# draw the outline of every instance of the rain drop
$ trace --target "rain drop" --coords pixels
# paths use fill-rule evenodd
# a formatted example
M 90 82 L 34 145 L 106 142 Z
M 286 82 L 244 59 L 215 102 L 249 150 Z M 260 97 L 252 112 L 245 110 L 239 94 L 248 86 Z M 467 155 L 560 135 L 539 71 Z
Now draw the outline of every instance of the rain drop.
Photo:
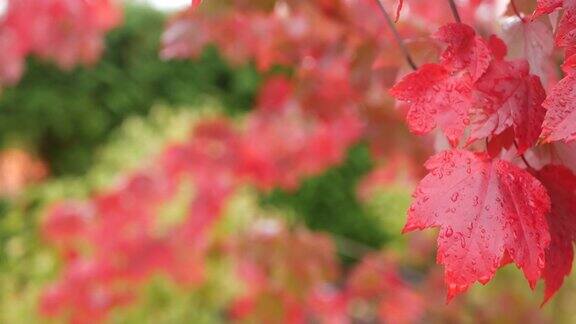
M 478 279 L 481 284 L 486 285 L 490 280 L 490 276 L 486 275 L 484 275 L 482 276 Z
M 457 201 L 459 197 L 459 193 L 457 192 L 456 192 L 452 194 L 451 198 L 452 202 L 456 202 Z

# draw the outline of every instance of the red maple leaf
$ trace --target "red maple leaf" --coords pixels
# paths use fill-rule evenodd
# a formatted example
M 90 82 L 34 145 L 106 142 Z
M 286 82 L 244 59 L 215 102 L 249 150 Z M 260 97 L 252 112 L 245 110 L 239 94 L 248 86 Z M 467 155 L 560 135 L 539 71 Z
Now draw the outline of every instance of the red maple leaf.
M 467 25 L 459 23 L 451 23 L 443 26 L 434 34 L 434 38 L 449 45 L 441 55 L 441 63 L 451 71 L 458 71 L 465 70 L 469 72 L 474 82 L 478 80 L 488 68 L 492 59 L 490 50 L 485 40 L 477 36 L 473 28 Z
M 550 13 L 559 8 L 563 8 L 564 12 L 557 27 L 555 40 L 558 47 L 571 47 L 576 46 L 576 1 L 570 0 L 539 0 L 537 7 L 533 15 L 533 19 L 542 15 Z
M 576 176 L 568 169 L 562 166 L 552 166 L 547 166 L 535 174 L 544 185 L 548 191 L 551 199 L 551 212 L 548 217 L 548 222 L 551 238 L 550 245 L 546 252 L 546 266 L 543 271 L 542 276 L 546 284 L 545 295 L 544 302 L 548 301 L 561 286 L 565 278 L 571 271 L 574 253 L 573 248 L 573 242 L 576 237 Z
M 474 96 L 474 107 L 477 108 L 470 141 L 497 135 L 512 127 L 514 131 L 514 137 L 520 154 L 535 144 L 538 139 L 542 123 L 546 112 L 542 105 L 546 97 L 546 93 L 538 77 L 530 74 L 528 62 L 522 60 L 509 62 L 501 60 L 494 60 L 487 71 L 478 81 L 475 85 Z
M 545 142 L 560 141 L 570 142 L 576 139 L 576 73 L 570 73 L 553 87 L 543 104 L 547 111 L 542 128 L 542 132 L 541 136 Z
M 571 3 L 570 7 L 567 7 L 561 20 L 557 28 L 555 40 L 557 46 L 562 47 L 572 47 L 576 46 L 576 5 Z
M 433 130 L 436 126 L 440 127 L 453 145 L 455 145 L 469 123 L 469 112 L 471 107 L 472 81 L 468 73 L 451 74 L 444 66 L 436 64 L 425 64 L 416 71 L 409 74 L 402 79 L 390 90 L 392 95 L 399 100 L 408 102 L 410 106 L 407 117 L 410 130 L 416 134 L 423 135 Z
M 546 217 L 550 209 L 550 200 L 543 185 L 529 173 L 503 160 L 491 160 L 488 155 L 460 150 L 452 150 L 439 153 L 428 160 L 425 166 L 431 172 L 419 184 L 414 195 L 415 200 L 410 208 L 404 232 L 412 231 L 432 227 L 440 227 L 437 261 L 445 266 L 445 280 L 448 286 L 448 300 L 464 291 L 475 282 L 487 283 L 494 275 L 496 270 L 504 264 L 503 260 L 512 259 L 522 271 L 533 288 L 545 265 L 545 251 L 550 241 Z
M 534 19 L 542 15 L 551 13 L 552 12 L 558 8 L 562 7 L 564 0 L 538 0 L 537 3 L 537 7 L 533 15 Z

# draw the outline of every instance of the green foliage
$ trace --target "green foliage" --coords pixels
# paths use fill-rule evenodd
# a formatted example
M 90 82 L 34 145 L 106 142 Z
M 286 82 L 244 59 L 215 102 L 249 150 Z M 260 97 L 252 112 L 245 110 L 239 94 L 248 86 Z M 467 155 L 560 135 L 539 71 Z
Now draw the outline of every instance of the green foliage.
M 135 115 L 146 115 L 155 104 L 162 104 L 173 107 L 182 106 L 193 107 L 205 101 L 207 97 L 220 99 L 230 114 L 245 111 L 251 107 L 253 98 L 259 83 L 259 76 L 251 66 L 233 70 L 221 60 L 214 49 L 207 50 L 199 61 L 163 61 L 158 58 L 159 41 L 165 22 L 164 15 L 147 7 L 127 6 L 124 26 L 108 35 L 107 50 L 103 58 L 95 67 L 79 68 L 66 72 L 44 62 L 30 60 L 26 74 L 20 84 L 4 91 L 0 97 L 0 146 L 19 144 L 38 150 L 56 175 L 71 174 L 81 174 L 89 168 L 93 161 L 96 150 L 127 117 Z
M 361 178 L 369 172 L 373 165 L 368 148 L 364 145 L 358 145 L 351 150 L 347 159 L 343 165 L 327 171 L 324 175 L 305 181 L 302 187 L 295 192 L 276 191 L 264 198 L 264 202 L 281 207 L 291 208 L 311 229 L 326 231 L 349 240 L 377 248 L 387 242 L 389 238 L 379 220 L 377 215 L 365 208 L 358 199 L 356 193 L 357 184 Z
M 57 177 L 31 189 L 18 199 L 5 202 L 5 206 L 0 208 L 0 323 L 42 323 L 37 312 L 37 302 L 44 286 L 54 280 L 59 267 L 58 258 L 42 238 L 40 227 L 46 208 L 56 201 L 67 199 L 84 199 L 93 192 L 112 188 L 122 175 L 146 166 L 143 161 L 152 162 L 168 142 L 185 140 L 196 121 L 218 113 L 219 109 L 213 106 L 204 106 L 194 109 L 177 109 L 157 106 L 145 117 L 133 116 L 125 120 L 110 136 L 108 143 L 104 144 L 94 156 L 94 163 L 86 173 L 80 176 L 73 175 Z M 145 322 L 174 323 L 185 322 L 185 318 L 194 319 L 202 323 L 214 323 L 221 305 L 230 294 L 228 290 L 237 289 L 228 283 L 225 287 L 221 282 L 229 279 L 222 272 L 227 269 L 221 265 L 213 265 L 215 274 L 207 279 L 207 283 L 192 294 L 184 292 L 164 278 L 159 277 L 150 284 L 142 298 L 142 302 L 125 312 L 116 315 L 119 323 L 140 323 Z M 257 206 L 250 199 L 250 194 L 241 194 L 235 201 L 228 213 L 236 215 L 241 211 L 250 216 Z M 222 231 L 236 230 L 241 225 L 233 224 Z M 236 217 L 233 221 L 242 222 Z M 175 204 L 174 209 L 182 207 Z M 202 305 L 198 309 L 193 305 Z

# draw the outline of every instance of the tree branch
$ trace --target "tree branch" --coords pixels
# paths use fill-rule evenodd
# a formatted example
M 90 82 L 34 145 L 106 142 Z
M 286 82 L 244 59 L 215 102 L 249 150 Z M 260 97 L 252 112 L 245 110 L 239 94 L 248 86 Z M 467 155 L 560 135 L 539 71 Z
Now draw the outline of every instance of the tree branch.
M 380 0 L 375 0 L 386 21 L 386 22 L 390 29 L 392 33 L 395 40 L 403 54 L 407 62 L 413 70 L 417 70 L 417 66 L 405 45 L 392 19 L 386 10 L 384 6 Z
M 449 3 L 452 14 L 456 22 L 461 23 L 461 20 L 456 3 L 455 4 L 454 0 L 449 0 Z

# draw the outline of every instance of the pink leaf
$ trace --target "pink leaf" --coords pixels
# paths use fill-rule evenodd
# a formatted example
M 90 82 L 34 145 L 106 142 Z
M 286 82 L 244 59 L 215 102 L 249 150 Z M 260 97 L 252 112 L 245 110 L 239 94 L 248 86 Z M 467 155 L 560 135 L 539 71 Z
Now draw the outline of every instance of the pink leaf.
M 576 73 L 571 73 L 556 84 L 552 89 L 543 104 L 547 111 L 541 136 L 545 142 L 558 141 L 570 142 L 576 140 Z
M 532 74 L 539 76 L 544 84 L 548 84 L 548 80 L 551 76 L 555 76 L 555 68 L 554 63 L 551 58 L 554 48 L 553 33 L 550 25 L 539 20 L 533 21 L 523 21 L 519 19 L 515 19 L 503 26 L 503 37 L 507 44 L 509 49 L 511 59 L 526 59 L 530 66 L 530 70 Z

